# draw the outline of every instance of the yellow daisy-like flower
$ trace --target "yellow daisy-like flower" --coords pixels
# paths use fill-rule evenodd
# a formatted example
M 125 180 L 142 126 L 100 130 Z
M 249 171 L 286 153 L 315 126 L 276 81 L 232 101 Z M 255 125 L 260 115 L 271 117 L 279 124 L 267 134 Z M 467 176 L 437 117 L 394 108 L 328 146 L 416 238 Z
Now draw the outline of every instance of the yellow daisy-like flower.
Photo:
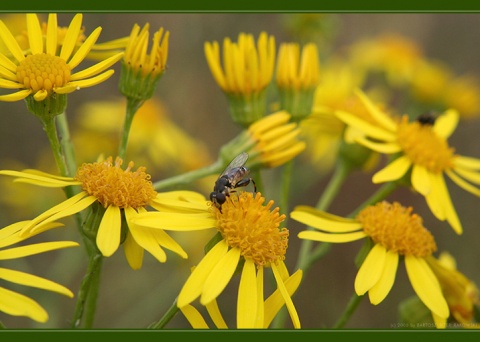
M 0 64 L 2 68 L 0 79 L 0 88 L 20 90 L 14 93 L 0 96 L 0 101 L 19 101 L 33 94 L 34 101 L 42 101 L 53 94 L 67 94 L 79 89 L 94 86 L 106 80 L 113 74 L 113 70 L 106 70 L 121 58 L 124 53 L 119 53 L 105 60 L 79 72 L 72 73 L 73 69 L 77 67 L 83 60 L 97 40 L 101 31 L 101 27 L 95 29 L 74 55 L 72 52 L 76 46 L 78 37 L 81 33 L 82 14 L 77 14 L 72 20 L 65 35 L 65 40 L 59 53 L 57 55 L 57 14 L 50 14 L 48 18 L 46 41 L 44 42 L 40 23 L 36 14 L 26 14 L 29 46 L 29 51 L 26 55 L 4 23 L 0 20 L 0 37 L 8 48 L 13 57 L 13 61 L 4 55 L 0 55 Z
M 365 208 L 353 219 L 345 218 L 323 212 L 307 206 L 297 206 L 291 214 L 291 218 L 316 229 L 299 232 L 298 237 L 302 239 L 332 243 L 344 243 L 369 238 L 373 241 L 374 245 L 366 257 L 357 274 L 354 285 L 357 295 L 361 296 L 368 292 L 370 302 L 375 305 L 381 303 L 386 297 L 393 286 L 400 257 L 403 257 L 410 282 L 414 290 L 422 301 L 431 311 L 437 327 L 444 327 L 449 314 L 449 309 L 438 280 L 426 260 L 438 249 L 432 235 L 423 225 L 422 217 L 412 213 L 412 207 L 406 208 L 396 202 L 392 204 L 384 201 Z
M 154 189 L 144 167 L 140 167 L 134 172 L 132 161 L 124 171 L 121 167 L 123 161 L 118 157 L 114 164 L 111 157 L 103 161 L 92 163 L 86 163 L 80 166 L 75 177 L 60 177 L 34 170 L 26 170 L 22 172 L 3 170 L 0 174 L 16 177 L 16 181 L 28 183 L 46 187 L 55 187 L 80 186 L 82 191 L 41 214 L 24 226 L 23 233 L 28 234 L 36 231 L 48 224 L 61 218 L 71 216 L 82 211 L 98 202 L 104 210 L 100 224 L 96 233 L 96 244 L 103 255 L 107 257 L 112 255 L 118 248 L 122 241 L 122 215 L 126 220 L 128 231 L 123 245 L 129 265 L 134 269 L 140 269 L 143 259 L 143 251 L 147 250 L 160 262 L 166 262 L 166 254 L 162 247 L 171 250 L 183 258 L 187 258 L 187 254 L 176 242 L 161 229 L 149 229 L 137 226 L 132 220 L 140 213 L 145 212 L 147 207 L 159 208 L 162 204 L 162 197 Z M 190 191 L 181 192 L 186 198 L 198 196 Z
M 48 229 L 59 227 L 61 224 L 54 222 L 48 223 L 34 233 L 29 235 L 21 234 L 22 228 L 30 221 L 22 221 L 0 229 L 0 261 L 11 260 L 55 250 L 71 247 L 78 246 L 78 243 L 71 241 L 64 241 L 46 242 L 23 245 L 15 247 L 12 246 Z M 13 316 L 26 316 L 38 322 L 45 323 L 48 319 L 48 314 L 42 306 L 32 299 L 17 292 L 7 289 L 2 286 L 0 289 L 0 311 Z M 0 278 L 5 281 L 21 285 L 28 286 L 59 293 L 71 298 L 75 295 L 65 287 L 47 279 L 23 272 L 9 269 L 1 267 L 0 270 Z
M 195 268 L 181 290 L 177 302 L 178 308 L 183 308 L 199 298 L 202 305 L 208 305 L 218 297 L 229 283 L 239 265 L 241 265 L 241 276 L 237 301 L 237 328 L 263 327 L 265 314 L 263 307 L 264 302 L 263 287 L 264 270 L 269 267 L 273 272 L 277 286 L 289 312 L 295 328 L 300 328 L 299 318 L 285 283 L 290 276 L 284 262 L 289 233 L 286 228 L 279 229 L 280 223 L 285 219 L 285 215 L 280 215 L 278 207 L 272 210 L 273 200 L 264 205 L 265 198 L 259 193 L 240 192 L 239 196 L 231 194 L 222 205 L 220 210 L 205 198 L 194 201 L 183 199 L 172 200 L 163 207 L 161 212 L 151 212 L 139 214 L 134 222 L 138 225 L 152 228 L 159 227 L 170 230 L 187 231 L 211 228 L 217 228 L 221 235 L 221 240 L 214 245 Z
M 233 121 L 243 126 L 247 126 L 262 117 L 265 111 L 265 90 L 272 80 L 275 63 L 275 40 L 273 36 L 269 36 L 266 32 L 262 32 L 259 37 L 256 46 L 253 35 L 240 32 L 237 43 L 232 42 L 229 38 L 224 38 L 223 51 L 223 69 L 220 57 L 220 50 L 218 42 L 206 42 L 204 46 L 206 58 L 214 79 L 228 97 Z
M 480 305 L 480 300 L 479 291 L 475 283 L 469 279 L 456 268 L 456 262 L 450 254 L 443 252 L 438 259 L 431 257 L 427 258 L 426 260 L 438 279 L 445 297 L 450 309 L 453 318 L 465 328 L 480 328 L 480 322 L 475 322 L 474 315 L 474 307 Z
M 257 315 L 257 319 L 252 326 L 244 328 L 259 329 L 267 329 L 281 308 L 284 306 L 285 302 L 279 289 L 276 289 L 264 302 L 258 309 L 262 313 Z M 194 329 L 208 329 L 209 327 L 199 310 L 191 304 L 189 304 L 180 308 L 181 311 L 187 319 Z M 214 300 L 204 306 L 205 307 L 216 329 L 228 329 L 227 323 L 222 315 L 218 305 L 217 300 Z M 285 280 L 285 287 L 290 297 L 294 294 L 300 284 L 302 277 L 302 273 L 299 269 Z
M 454 131 L 458 122 L 458 113 L 454 110 L 448 110 L 432 122 L 420 118 L 414 121 L 409 121 L 408 117 L 404 116 L 397 121 L 383 113 L 372 101 L 359 90 L 357 94 L 375 121 L 371 124 L 347 112 L 337 111 L 337 116 L 348 125 L 362 131 L 364 135 L 358 135 L 353 138 L 355 142 L 380 153 L 398 155 L 398 157 L 381 170 L 374 174 L 372 181 L 378 183 L 398 180 L 411 172 L 410 180 L 414 189 L 424 196 L 433 214 L 440 220 L 449 222 L 456 233 L 461 234 L 463 230 L 446 185 L 444 174 L 461 187 L 476 196 L 480 196 L 480 190 L 472 184 L 480 184 L 480 160 L 478 159 L 455 154 L 453 148 L 448 145 L 447 139 Z

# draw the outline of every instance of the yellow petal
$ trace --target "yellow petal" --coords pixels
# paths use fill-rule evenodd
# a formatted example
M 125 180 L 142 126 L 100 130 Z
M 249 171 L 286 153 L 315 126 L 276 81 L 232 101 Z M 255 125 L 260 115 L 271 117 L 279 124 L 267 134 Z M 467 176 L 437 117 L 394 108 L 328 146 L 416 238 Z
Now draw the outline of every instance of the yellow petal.
M 421 194 L 425 196 L 432 191 L 432 185 L 430 181 L 429 171 L 424 167 L 420 165 L 414 164 L 412 168 L 411 182 L 414 189 Z
M 209 329 L 208 325 L 200 313 L 196 308 L 191 305 L 186 305 L 180 308 L 180 309 L 183 314 L 194 329 Z
M 455 130 L 458 124 L 459 120 L 459 113 L 455 110 L 452 109 L 448 110 L 436 119 L 434 125 L 432 129 L 438 135 L 446 139 L 450 137 Z
M 26 15 L 27 23 L 27 27 L 29 43 L 32 55 L 36 54 L 40 54 L 44 52 L 43 49 L 43 37 L 40 25 L 40 23 L 36 14 L 27 13 Z
M 4 67 L 6 69 L 1 72 L 5 74 L 5 75 L 9 74 L 11 76 L 7 77 L 10 80 L 15 81 L 17 80 L 16 75 L 16 73 L 17 65 L 14 63 L 2 53 L 0 53 L 0 66 Z
M 237 299 L 237 328 L 239 329 L 254 328 L 257 316 L 257 292 L 256 269 L 255 263 L 250 259 L 246 259 L 242 270 Z
M 214 300 L 209 303 L 208 302 L 205 306 L 211 318 L 215 325 L 218 329 L 228 329 L 228 327 L 219 309 L 218 304 L 216 300 Z
M 300 329 L 301 327 L 300 321 L 296 310 L 292 300 L 282 279 L 279 273 L 275 264 L 271 264 L 271 266 L 277 285 L 277 287 L 281 294 L 286 304 L 286 306 L 292 320 L 292 323 L 295 329 Z
M 140 247 L 138 243 L 136 243 L 130 231 L 128 231 L 126 238 L 123 245 L 125 256 L 130 267 L 134 270 L 140 269 L 143 263 L 144 249 Z
M 446 170 L 446 173 L 452 172 L 456 173 L 470 182 L 474 183 L 475 184 L 480 184 L 480 173 L 479 171 L 461 167 L 454 167 L 456 168 Z
M 384 268 L 381 273 L 380 279 L 378 281 L 368 292 L 370 301 L 372 304 L 376 305 L 382 302 L 386 297 L 390 291 L 394 283 L 397 269 L 398 267 L 399 255 L 396 253 L 391 251 L 387 251 L 385 261 Z
M 387 130 L 393 132 L 395 132 L 397 128 L 397 123 L 387 115 L 380 110 L 360 89 L 355 89 L 355 94 L 358 96 L 369 112 L 369 114 L 373 116 L 373 118 Z
M 84 80 L 98 74 L 102 72 L 120 60 L 124 53 L 119 53 L 112 56 L 88 68 L 81 71 L 75 73 L 71 75 L 71 84 L 77 84 L 72 81 Z M 82 86 L 79 88 L 83 88 L 86 86 Z
M 224 240 L 222 240 L 215 245 L 205 256 L 195 268 L 183 286 L 178 297 L 177 306 L 181 308 L 195 300 L 202 292 L 205 281 L 214 267 L 218 262 L 228 252 L 228 246 Z
M 271 323 L 279 311 L 285 303 L 284 299 L 280 292 L 277 288 L 265 301 L 265 309 L 264 328 L 268 328 Z M 295 293 L 301 282 L 303 273 L 302 270 L 298 270 L 284 281 L 285 286 L 290 297 Z
M 19 233 L 24 227 L 28 225 L 31 221 L 22 221 L 0 229 L 0 244 L 0 248 L 6 246 L 12 245 L 25 240 L 42 232 L 55 228 L 64 226 L 62 223 L 54 222 L 40 226 L 40 229 L 36 229 L 33 233 L 29 234 L 25 234 Z M 12 232 L 12 234 L 9 233 Z
M 456 173 L 450 170 L 446 170 L 445 172 L 449 177 L 452 180 L 459 186 L 465 190 L 477 196 L 480 196 L 480 189 L 471 184 L 467 182 L 463 179 L 456 175 Z M 458 170 L 454 170 L 466 178 L 470 180 L 478 181 L 480 179 L 480 175 L 476 173 L 461 170 L 457 169 Z
M 48 315 L 46 311 L 35 301 L 25 296 L 7 289 L 0 287 L 0 311 L 1 311 L 13 316 L 25 316 L 30 318 L 38 322 L 45 323 L 48 319 Z
M 257 300 L 256 307 L 256 319 L 254 323 L 254 328 L 264 328 L 265 313 L 264 302 L 264 267 L 260 266 L 257 270 L 256 285 Z M 286 267 L 282 262 L 283 267 L 281 267 L 286 269 Z M 281 275 L 282 281 L 284 281 L 283 275 Z M 283 270 L 280 272 L 279 273 L 283 273 Z
M 362 119 L 355 115 L 340 110 L 335 112 L 335 116 L 346 124 L 357 129 L 362 132 L 367 136 L 373 139 L 382 141 L 387 142 L 391 142 L 396 140 L 396 135 L 393 133 L 380 127 L 372 125 L 372 124 Z
M 106 209 L 98 229 L 96 240 L 97 246 L 103 255 L 103 256 L 108 257 L 112 255 L 118 248 L 120 243 L 121 227 L 121 215 L 120 208 L 113 205 L 109 205 Z
M 25 58 L 23 51 L 19 45 L 15 38 L 5 24 L 0 19 L 0 37 L 3 41 L 4 44 L 12 54 L 17 61 L 20 62 L 24 60 Z
M 375 173 L 372 178 L 372 182 L 376 184 L 386 182 L 397 180 L 404 176 L 412 164 L 409 159 L 405 156 L 401 156 L 388 164 L 388 165 L 381 170 Z
M 67 288 L 52 281 L 36 276 L 26 273 L 18 271 L 0 268 L 0 278 L 10 282 L 23 285 L 37 288 L 50 291 L 55 292 L 62 294 L 71 298 L 75 295 Z
M 80 33 L 83 16 L 81 13 L 77 13 L 74 17 L 70 23 L 64 38 L 64 42 L 60 54 L 60 58 L 67 62 L 69 59 L 76 45 L 77 40 Z
M 54 13 L 50 13 L 48 17 L 47 31 L 46 38 L 46 53 L 51 55 L 54 56 L 56 55 L 57 47 L 57 40 L 58 36 L 57 29 L 58 31 L 57 25 L 58 27 L 57 20 L 57 15 Z
M 6 89 L 16 89 L 23 88 L 24 86 L 23 84 L 19 83 L 15 80 L 10 80 L 3 78 L 1 79 L 0 80 L 0 87 Z
M 395 142 L 375 142 L 367 139 L 358 135 L 354 137 L 354 141 L 359 144 L 364 146 L 374 151 L 385 154 L 393 154 L 401 151 L 401 147 Z
M 454 162 L 457 168 L 458 167 L 475 170 L 480 170 L 480 159 L 471 157 L 462 156 L 456 155 L 454 161 Z
M 225 89 L 226 82 L 225 80 L 225 76 L 220 65 L 220 60 L 219 47 L 218 42 L 214 41 L 213 43 L 206 42 L 204 45 L 204 50 L 207 62 L 214 78 L 218 85 L 223 89 Z
M 428 308 L 437 315 L 442 318 L 447 318 L 449 315 L 449 309 L 446 301 L 442 293 L 440 285 L 434 274 L 424 259 L 408 255 L 409 256 L 405 256 L 405 264 L 408 276 L 412 286 L 417 295 Z
M 328 216 L 324 213 L 318 210 L 303 209 L 296 208 L 290 215 L 291 218 L 302 223 L 312 227 L 332 233 L 343 233 L 356 231 L 362 228 L 360 223 L 352 219 L 348 221 L 343 220 L 337 220 L 331 215 Z
M 214 219 L 210 213 L 190 214 L 186 214 L 163 212 L 149 212 L 147 213 L 141 213 L 131 220 L 134 223 L 144 227 L 155 228 L 159 228 L 167 230 L 183 231 L 200 230 L 216 227 L 216 219 Z
M 362 231 L 351 233 L 334 234 L 328 233 L 324 233 L 316 231 L 312 231 L 306 230 L 308 231 L 303 231 L 298 234 L 299 239 L 305 239 L 314 241 L 334 243 L 342 243 L 355 241 L 366 237 L 367 235 Z
M 25 89 L 27 90 L 22 90 L 11 94 L 5 95 L 0 95 L 0 101 L 9 102 L 14 102 L 19 101 L 24 99 L 32 93 L 32 90 L 30 89 Z
M 153 235 L 150 231 L 152 229 L 138 227 L 134 225 L 129 225 L 129 230 L 134 241 L 142 248 L 146 250 L 156 258 L 160 263 L 166 262 L 167 258 L 165 251 L 162 249 Z
M 42 186 L 55 187 L 63 187 L 71 185 L 80 185 L 81 183 L 71 178 L 69 179 L 62 180 L 57 177 L 51 177 L 46 174 L 43 175 L 26 172 L 13 171 L 7 170 L 1 170 L 0 175 L 5 175 L 15 177 L 17 182 L 21 182 L 33 184 L 41 184 Z
M 386 257 L 387 252 L 385 248 L 379 244 L 375 244 L 368 254 L 360 268 L 356 276 L 354 284 L 355 290 L 358 296 L 363 295 L 373 287 L 379 280 L 382 275 L 384 268 Z
M 28 245 L 2 250 L 0 252 L 0 260 L 6 260 L 20 258 L 27 256 L 43 253 L 49 251 L 71 247 L 78 246 L 78 243 L 71 241 L 55 241 L 53 242 L 47 242 Z
M 93 45 L 94 45 L 100 34 L 102 29 L 101 27 L 97 27 L 88 37 L 82 44 L 68 63 L 67 63 L 70 68 L 70 70 L 72 70 L 78 65 L 82 62 L 91 49 Z M 71 79 L 73 80 L 73 74 Z M 122 54 L 120 54 L 120 58 Z M 88 77 L 90 76 L 85 76 Z
M 76 89 L 81 89 L 91 87 L 103 82 L 109 78 L 114 74 L 114 70 L 110 69 L 101 74 L 91 78 L 74 81 L 69 82 L 65 87 L 59 87 L 54 89 L 55 92 L 61 94 L 70 93 Z
M 240 257 L 240 248 L 232 248 L 222 257 L 211 271 L 203 285 L 202 293 L 200 299 L 201 304 L 204 305 L 217 298 L 220 294 L 225 288 L 231 279 L 234 273 L 239 261 Z

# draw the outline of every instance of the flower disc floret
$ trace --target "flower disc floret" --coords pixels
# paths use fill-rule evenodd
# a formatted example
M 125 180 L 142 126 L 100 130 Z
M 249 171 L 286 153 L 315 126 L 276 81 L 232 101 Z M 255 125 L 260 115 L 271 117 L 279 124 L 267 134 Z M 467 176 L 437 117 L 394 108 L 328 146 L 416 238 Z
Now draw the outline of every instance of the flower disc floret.
M 362 225 L 364 231 L 376 243 L 380 244 L 390 251 L 403 255 L 419 257 L 425 257 L 430 255 L 438 249 L 431 233 L 424 227 L 422 218 L 416 214 L 412 214 L 412 207 L 402 207 L 398 202 L 390 203 L 384 201 L 372 206 L 370 206 L 361 211 L 356 218 Z
M 78 170 L 75 178 L 82 183 L 82 189 L 90 195 L 96 197 L 101 204 L 105 207 L 112 205 L 121 208 L 125 208 L 129 207 L 135 209 L 146 206 L 157 194 L 150 180 L 151 176 L 145 172 L 146 167 L 139 167 L 136 171 L 132 171 L 134 163 L 130 162 L 124 171 L 121 167 L 123 160 L 117 157 L 114 164 L 111 157 L 102 162 L 88 163 L 83 164 Z
M 23 84 L 25 88 L 29 88 L 34 92 L 45 90 L 50 93 L 54 88 L 66 85 L 71 80 L 71 72 L 70 68 L 64 60 L 59 57 L 44 53 L 39 53 L 41 54 L 29 55 L 17 66 L 16 76 L 19 83 Z
M 223 205 L 221 211 L 214 207 L 217 223 L 217 227 L 221 233 L 224 239 L 230 247 L 241 249 L 241 255 L 248 259 L 253 260 L 257 266 L 268 265 L 285 259 L 285 255 L 288 245 L 288 240 L 289 232 L 287 228 L 279 229 L 279 225 L 286 217 L 284 214 L 280 215 L 278 206 L 270 212 L 270 210 L 274 203 L 272 199 L 266 206 L 262 205 L 265 200 L 260 193 L 253 194 L 248 192 L 242 192 L 239 196 L 231 195 Z

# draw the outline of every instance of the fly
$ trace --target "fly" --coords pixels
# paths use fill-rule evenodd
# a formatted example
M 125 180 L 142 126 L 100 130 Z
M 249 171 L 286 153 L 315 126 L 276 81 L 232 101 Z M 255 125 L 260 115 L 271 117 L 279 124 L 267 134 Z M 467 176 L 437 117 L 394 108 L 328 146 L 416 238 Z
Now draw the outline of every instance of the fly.
M 244 166 L 248 158 L 248 154 L 246 152 L 242 152 L 232 160 L 226 168 L 220 175 L 215 183 L 214 188 L 210 195 L 210 199 L 217 208 L 221 210 L 221 206 L 226 200 L 227 196 L 230 196 L 230 193 L 235 191 L 234 188 L 247 186 L 251 181 L 254 187 L 254 191 L 256 192 L 256 186 L 254 180 L 248 177 L 250 170 Z

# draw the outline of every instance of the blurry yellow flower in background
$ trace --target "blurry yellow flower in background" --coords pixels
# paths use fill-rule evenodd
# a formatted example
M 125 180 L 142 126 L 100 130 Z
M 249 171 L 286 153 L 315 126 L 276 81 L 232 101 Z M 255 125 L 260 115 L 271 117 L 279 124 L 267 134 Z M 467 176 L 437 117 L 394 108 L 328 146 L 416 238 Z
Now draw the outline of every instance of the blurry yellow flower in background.
M 62 225 L 55 222 L 48 223 L 36 232 L 32 234 L 25 235 L 20 233 L 24 226 L 29 224 L 29 221 L 21 221 L 0 229 L 0 261 L 16 259 L 51 251 L 71 247 L 78 246 L 78 243 L 71 241 L 64 241 L 46 242 L 30 244 L 13 247 L 12 246 L 46 230 L 55 228 Z M 2 286 L 0 289 L 0 311 L 12 316 L 25 316 L 39 322 L 44 323 L 48 320 L 48 314 L 42 306 L 32 299 L 17 292 L 7 289 Z M 24 272 L 3 268 L 0 269 L 0 278 L 5 281 L 25 286 L 35 287 L 40 289 L 59 293 L 71 298 L 75 295 L 65 287 L 47 279 L 29 274 Z
M 363 262 L 356 276 L 354 286 L 358 297 L 368 292 L 371 304 L 377 305 L 385 299 L 393 286 L 400 258 L 403 257 L 410 282 L 414 290 L 425 305 L 431 310 L 433 318 L 438 328 L 444 327 L 449 314 L 449 309 L 438 280 L 428 263 L 427 260 L 437 248 L 434 238 L 428 230 L 424 227 L 422 218 L 416 214 L 412 213 L 412 207 L 406 208 L 396 202 L 392 204 L 384 201 L 365 208 L 353 219 L 340 217 L 306 206 L 297 206 L 291 214 L 291 218 L 316 229 L 302 231 L 297 235 L 301 239 L 332 243 L 341 243 L 350 242 L 366 238 L 372 239 L 374 245 Z
M 23 51 L 6 25 L 0 20 L 0 36 L 14 58 L 14 62 L 4 56 L 0 62 L 3 70 L 0 87 L 7 89 L 21 89 L 15 93 L 0 96 L 0 101 L 16 101 L 21 100 L 32 94 L 36 101 L 42 101 L 53 94 L 67 94 L 79 89 L 93 86 L 106 80 L 113 74 L 113 70 L 106 70 L 121 58 L 122 53 L 117 54 L 110 58 L 81 71 L 72 74 L 71 71 L 81 63 L 99 36 L 101 29 L 100 27 L 93 31 L 76 53 L 72 54 L 81 31 L 82 14 L 78 14 L 73 18 L 65 36 L 65 41 L 59 54 L 57 56 L 57 19 L 56 14 L 49 14 L 46 42 L 44 42 L 40 24 L 38 18 L 35 14 L 26 14 L 30 52 L 25 56 Z M 45 64 L 50 67 L 44 69 Z
M 423 103 L 437 105 L 443 101 L 445 93 L 445 90 L 449 83 L 452 76 L 451 71 L 447 66 L 440 62 L 435 62 L 423 60 L 419 62 L 411 81 L 411 91 L 415 99 Z M 455 108 L 455 106 L 449 106 L 449 108 Z
M 475 322 L 474 316 L 475 306 L 480 306 L 479 290 L 473 281 L 469 279 L 457 269 L 455 259 L 448 253 L 442 252 L 438 259 L 431 257 L 427 258 L 426 260 L 438 279 L 445 297 L 450 309 L 453 318 L 465 328 L 480 328 L 480 322 Z
M 237 42 L 232 42 L 229 38 L 225 38 L 223 44 L 223 60 L 220 59 L 220 48 L 217 41 L 205 43 L 204 48 L 207 61 L 214 78 L 229 100 L 232 119 L 243 127 L 247 126 L 262 117 L 266 111 L 265 90 L 272 80 L 275 64 L 275 40 L 273 36 L 269 36 L 266 32 L 262 32 L 259 36 L 256 46 L 253 35 L 240 32 Z
M 133 223 L 133 219 L 148 206 L 155 208 L 162 205 L 159 195 L 153 188 L 150 177 L 145 171 L 145 167 L 140 167 L 134 172 L 132 161 L 124 171 L 121 167 L 122 160 L 117 158 L 113 164 L 112 157 L 106 160 L 94 163 L 85 163 L 78 169 L 75 178 L 60 177 L 34 170 L 26 170 L 22 172 L 2 170 L 0 174 L 16 177 L 16 181 L 47 187 L 54 187 L 63 188 L 69 186 L 81 186 L 82 191 L 62 202 L 36 217 L 22 228 L 22 234 L 28 234 L 42 229 L 46 225 L 56 220 L 74 215 L 90 207 L 97 213 L 88 217 L 87 229 L 96 229 L 95 218 L 99 219 L 97 232 L 87 231 L 86 234 L 96 234 L 96 244 L 102 254 L 107 257 L 111 256 L 125 239 L 124 248 L 128 263 L 134 269 L 140 269 L 143 259 L 143 251 L 147 250 L 160 262 L 166 262 L 166 254 L 162 247 L 171 250 L 183 258 L 187 258 L 187 254 L 177 243 L 160 228 L 150 229 L 139 227 Z M 122 216 L 125 217 L 128 228 L 127 235 L 122 237 Z M 195 193 L 185 192 L 184 197 L 195 196 Z
M 349 55 L 353 67 L 358 68 L 367 72 L 375 72 L 384 74 L 389 84 L 393 86 L 402 86 L 409 83 L 415 74 L 418 63 L 423 59 L 423 53 L 419 45 L 414 41 L 399 34 L 393 33 L 382 33 L 376 37 L 360 40 L 356 42 L 350 47 Z
M 337 111 L 337 116 L 347 124 L 363 132 L 365 136 L 357 135 L 352 138 L 358 143 L 374 151 L 384 154 L 398 156 L 385 167 L 373 175 L 372 181 L 377 184 L 385 182 L 401 180 L 404 176 L 408 177 L 414 189 L 425 197 L 427 203 L 433 214 L 440 220 L 448 222 L 457 234 L 461 234 L 463 230 L 452 201 L 444 178 L 444 174 L 460 187 L 475 195 L 480 197 L 480 189 L 473 184 L 480 184 L 480 159 L 458 155 L 448 144 L 447 140 L 454 131 L 458 122 L 458 112 L 454 110 L 449 110 L 437 118 L 434 123 L 424 123 L 419 120 L 409 121 L 408 117 L 404 116 L 399 120 L 394 120 L 380 109 L 362 92 L 358 90 L 357 94 L 375 120 L 373 124 L 346 112 Z
M 448 108 L 453 108 L 459 111 L 460 116 L 465 119 L 478 118 L 480 115 L 480 80 L 471 75 L 470 75 L 456 77 L 451 79 L 446 86 L 445 93 L 443 99 L 444 105 Z
M 273 200 L 264 205 L 265 198 L 258 193 L 241 192 L 227 197 L 226 202 L 222 204 L 221 211 L 203 198 L 194 201 L 180 198 L 176 200 L 164 201 L 161 211 L 139 214 L 133 223 L 149 228 L 161 227 L 168 230 L 187 231 L 214 228 L 218 229 L 220 238 L 195 268 L 180 292 L 176 305 L 181 308 L 190 304 L 199 297 L 201 305 L 207 305 L 216 299 L 224 290 L 233 276 L 237 267 L 242 266 L 237 303 L 237 328 L 260 327 L 264 324 L 264 269 L 271 268 L 278 288 L 286 305 L 295 328 L 300 328 L 300 322 L 291 298 L 284 284 L 290 276 L 284 262 L 289 233 L 286 228 L 279 229 L 280 223 L 285 219 L 285 215 L 280 215 L 278 207 L 272 210 Z

